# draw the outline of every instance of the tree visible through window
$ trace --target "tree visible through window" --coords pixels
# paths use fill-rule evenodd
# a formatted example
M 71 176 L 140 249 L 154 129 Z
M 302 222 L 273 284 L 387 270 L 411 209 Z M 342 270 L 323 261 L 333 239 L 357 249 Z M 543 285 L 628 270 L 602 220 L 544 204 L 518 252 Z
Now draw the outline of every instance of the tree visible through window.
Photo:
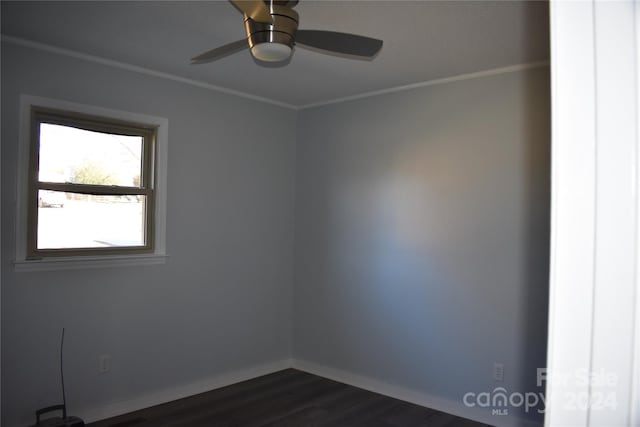
M 148 252 L 153 251 L 154 186 L 154 158 L 156 129 L 148 126 L 34 107 L 32 111 L 32 144 L 30 165 L 28 250 L 30 257 Z

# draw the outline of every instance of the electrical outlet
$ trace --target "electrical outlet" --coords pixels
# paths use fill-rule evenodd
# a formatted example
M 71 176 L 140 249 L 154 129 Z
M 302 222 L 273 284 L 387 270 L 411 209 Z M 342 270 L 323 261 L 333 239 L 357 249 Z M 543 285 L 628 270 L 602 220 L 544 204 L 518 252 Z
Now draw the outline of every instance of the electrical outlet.
M 499 381 L 500 382 L 504 381 L 504 367 L 503 363 L 495 362 L 494 363 L 493 376 L 495 381 Z
M 104 354 L 99 356 L 99 373 L 103 374 L 106 373 L 110 372 L 111 368 L 111 356 L 107 354 Z

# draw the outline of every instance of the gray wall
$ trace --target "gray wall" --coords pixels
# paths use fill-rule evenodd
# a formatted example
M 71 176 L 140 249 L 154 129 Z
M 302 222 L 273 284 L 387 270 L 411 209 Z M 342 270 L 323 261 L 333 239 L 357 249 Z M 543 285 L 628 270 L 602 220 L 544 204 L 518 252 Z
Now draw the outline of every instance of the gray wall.
M 505 386 L 509 392 L 543 391 L 535 386 L 536 368 L 545 366 L 547 313 L 550 174 L 549 76 L 547 67 L 445 84 L 301 111 L 298 121 L 296 195 L 294 318 L 294 357 L 458 402 L 465 392 L 491 391 L 496 386 Z M 505 382 L 496 384 L 492 379 L 494 361 L 504 362 Z M 511 415 L 534 416 L 510 411 Z
M 169 387 L 191 383 L 219 374 L 290 357 L 295 148 L 296 112 L 167 80 L 2 43 L 2 425 L 31 424 L 34 409 L 59 402 L 58 344 L 61 327 L 66 327 L 67 390 L 70 406 L 76 410 L 132 398 Z M 22 93 L 165 117 L 169 119 L 168 223 L 167 230 L 168 264 L 156 266 L 32 273 L 13 273 L 17 144 L 19 97 Z M 112 372 L 98 375 L 98 355 L 104 353 L 112 354 Z

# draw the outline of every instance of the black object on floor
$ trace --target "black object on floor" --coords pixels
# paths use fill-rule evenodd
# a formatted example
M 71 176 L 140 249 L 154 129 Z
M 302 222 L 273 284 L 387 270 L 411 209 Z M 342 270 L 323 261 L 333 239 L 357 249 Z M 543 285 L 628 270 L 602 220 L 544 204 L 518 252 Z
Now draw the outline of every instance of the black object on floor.
M 61 382 L 63 403 L 39 409 L 35 412 L 36 418 L 36 423 L 33 427 L 84 427 L 85 425 L 82 419 L 74 416 L 67 416 L 66 399 L 64 380 L 64 368 L 63 357 L 65 328 L 62 329 L 60 348 L 60 366 Z M 54 411 L 62 411 L 62 417 L 54 417 L 41 420 L 41 416 Z
M 66 411 L 66 407 L 63 403 L 62 405 L 56 405 L 40 409 L 36 413 L 36 423 L 33 427 L 84 427 L 85 425 L 82 419 L 74 416 L 67 416 Z M 62 412 L 62 417 L 55 417 L 41 420 L 41 415 L 58 410 Z

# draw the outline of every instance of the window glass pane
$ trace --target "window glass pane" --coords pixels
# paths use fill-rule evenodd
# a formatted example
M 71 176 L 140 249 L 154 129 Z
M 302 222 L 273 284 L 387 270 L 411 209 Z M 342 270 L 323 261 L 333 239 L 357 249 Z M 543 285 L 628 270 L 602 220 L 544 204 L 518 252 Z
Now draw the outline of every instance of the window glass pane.
M 59 192 L 46 190 L 39 190 L 39 199 L 37 241 L 37 249 L 89 248 L 133 246 L 144 246 L 145 201 L 145 196 L 101 196 Z
M 141 181 L 143 140 L 143 136 L 126 136 L 92 131 L 56 124 L 40 123 L 39 181 L 61 183 L 65 182 L 81 184 L 108 185 L 140 187 Z

